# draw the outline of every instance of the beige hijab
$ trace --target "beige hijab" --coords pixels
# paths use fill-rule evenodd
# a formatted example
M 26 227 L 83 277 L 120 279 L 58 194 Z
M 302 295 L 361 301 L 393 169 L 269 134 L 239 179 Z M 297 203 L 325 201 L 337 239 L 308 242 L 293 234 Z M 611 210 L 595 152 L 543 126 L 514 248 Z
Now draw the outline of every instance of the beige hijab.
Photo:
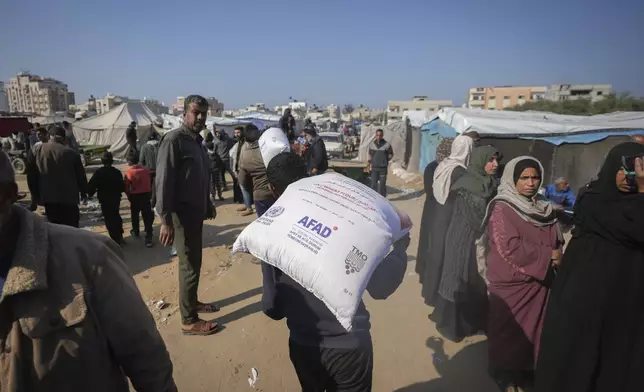
M 471 137 L 463 135 L 459 135 L 453 140 L 451 150 L 450 156 L 441 162 L 436 169 L 433 180 L 433 190 L 434 196 L 438 203 L 444 205 L 450 193 L 451 183 L 451 175 L 454 169 L 459 166 L 466 169 L 469 164 L 470 157 L 474 143 Z

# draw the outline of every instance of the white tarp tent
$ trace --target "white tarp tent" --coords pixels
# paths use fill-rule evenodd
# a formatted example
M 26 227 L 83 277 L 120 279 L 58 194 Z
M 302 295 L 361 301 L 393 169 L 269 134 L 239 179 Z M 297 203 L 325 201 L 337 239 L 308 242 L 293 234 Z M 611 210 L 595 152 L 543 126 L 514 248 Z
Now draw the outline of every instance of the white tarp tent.
M 590 116 L 561 115 L 545 112 L 539 112 L 531 111 L 527 112 L 501 111 L 461 108 L 443 108 L 436 112 L 427 122 L 439 119 L 451 127 L 459 134 L 469 131 L 476 131 L 482 135 L 496 135 L 505 137 L 528 136 L 539 137 L 550 136 L 562 136 L 577 133 L 616 129 L 644 129 L 644 112 L 618 112 L 609 114 Z
M 126 102 L 107 112 L 81 121 L 75 122 L 73 126 L 74 134 L 80 144 L 99 145 L 111 145 L 110 150 L 116 158 L 120 158 L 124 157 L 127 151 L 127 143 L 125 135 L 125 131 L 132 121 L 137 122 L 137 132 L 139 140 L 147 140 L 151 132 L 155 130 L 154 123 L 163 121 L 155 114 L 142 102 Z
M 409 119 L 411 127 L 421 128 L 420 127 L 431 120 L 434 113 L 427 110 L 417 110 L 413 111 L 405 110 L 403 113 L 403 119 Z

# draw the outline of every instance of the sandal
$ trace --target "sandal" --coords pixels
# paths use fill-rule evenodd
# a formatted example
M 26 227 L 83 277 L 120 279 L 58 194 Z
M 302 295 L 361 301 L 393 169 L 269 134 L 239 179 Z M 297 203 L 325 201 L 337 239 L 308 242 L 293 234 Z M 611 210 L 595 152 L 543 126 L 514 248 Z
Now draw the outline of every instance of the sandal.
M 187 329 L 186 326 L 182 326 L 182 333 L 185 335 L 189 335 L 206 336 L 214 334 L 220 331 L 219 325 L 215 322 L 211 321 L 199 320 L 197 322 L 189 326 Z
M 214 313 L 219 311 L 220 307 L 214 303 L 208 304 L 200 302 L 197 302 L 197 312 L 202 313 Z

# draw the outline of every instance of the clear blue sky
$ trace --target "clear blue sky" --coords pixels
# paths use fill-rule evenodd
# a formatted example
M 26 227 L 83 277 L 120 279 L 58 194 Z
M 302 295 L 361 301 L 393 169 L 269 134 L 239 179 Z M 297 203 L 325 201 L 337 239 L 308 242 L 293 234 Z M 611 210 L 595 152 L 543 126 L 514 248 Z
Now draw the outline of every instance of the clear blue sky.
M 0 0 L 0 80 L 6 81 L 22 69 L 63 80 L 76 94 L 76 102 L 84 102 L 90 94 L 101 96 L 107 92 L 134 97 L 155 97 L 170 105 L 178 96 L 196 92 L 217 97 L 230 109 L 258 102 L 272 105 L 286 102 L 289 96 L 316 104 L 347 103 L 384 107 L 388 99 L 405 99 L 415 95 L 426 95 L 436 99 L 453 99 L 456 105 L 464 102 L 468 87 L 491 85 L 521 85 L 563 83 L 612 83 L 615 89 L 644 96 L 644 0 L 599 0 L 460 0 L 446 1 L 418 0 L 249 0 L 227 0 L 183 2 L 175 0 L 110 0 L 97 3 L 84 0 Z

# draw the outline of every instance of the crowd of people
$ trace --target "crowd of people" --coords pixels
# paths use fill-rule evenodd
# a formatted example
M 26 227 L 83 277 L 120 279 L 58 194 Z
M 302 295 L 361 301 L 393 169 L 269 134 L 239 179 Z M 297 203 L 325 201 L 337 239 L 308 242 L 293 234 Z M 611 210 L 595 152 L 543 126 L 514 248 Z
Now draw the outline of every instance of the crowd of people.
M 644 177 L 644 145 L 631 142 L 615 146 L 607 156 L 597 179 L 586 185 L 576 198 L 565 178 L 559 178 L 540 193 L 545 175 L 543 165 L 535 157 L 521 156 L 506 162 L 500 177 L 497 172 L 502 160 L 502 153 L 492 146 L 480 146 L 478 133 L 467 133 L 454 138 L 445 138 L 437 148 L 435 161 L 428 165 L 424 174 L 426 198 L 422 217 L 416 267 L 426 304 L 435 308 L 430 316 L 443 336 L 456 342 L 480 333 L 487 334 L 489 374 L 502 391 L 531 391 L 546 392 L 569 391 L 633 391 L 641 389 L 638 376 L 644 368 L 644 286 L 640 283 L 644 259 L 644 240 L 638 227 L 643 209 Z M 572 238 L 565 252 L 560 218 L 570 209 L 574 209 Z M 634 168 L 626 168 L 626 159 L 633 159 Z

